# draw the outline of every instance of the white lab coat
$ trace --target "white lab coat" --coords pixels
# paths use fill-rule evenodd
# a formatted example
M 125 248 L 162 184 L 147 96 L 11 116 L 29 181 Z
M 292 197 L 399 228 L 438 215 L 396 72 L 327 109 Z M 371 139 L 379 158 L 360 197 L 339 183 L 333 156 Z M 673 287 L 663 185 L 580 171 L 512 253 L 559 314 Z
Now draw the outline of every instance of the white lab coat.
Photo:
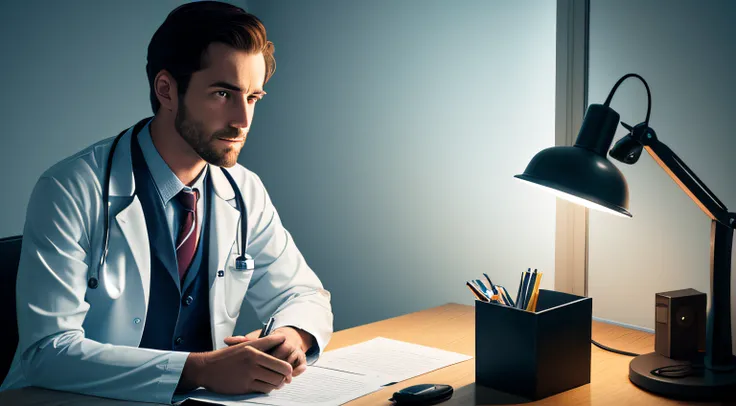
M 132 130 L 128 130 L 115 149 L 110 185 L 109 248 L 105 269 L 100 272 L 98 289 L 87 289 L 88 267 L 98 265 L 103 244 L 103 207 L 101 187 L 112 139 L 104 140 L 55 165 L 42 176 L 35 187 L 28 205 L 17 284 L 17 303 L 19 343 L 10 371 L 0 390 L 33 386 L 127 400 L 170 403 L 188 353 L 138 348 L 146 321 L 150 285 L 150 254 L 148 235 L 141 205 L 135 191 L 130 148 Z M 240 250 L 240 212 L 236 209 L 235 192 L 218 167 L 209 168 L 215 194 L 210 226 L 209 303 L 213 348 L 225 347 L 224 338 L 232 335 L 243 299 L 247 298 L 261 320 L 275 316 L 274 328 L 287 325 L 301 328 L 314 336 L 321 352 L 331 337 L 333 320 L 329 293 L 308 265 L 283 226 L 259 178 L 244 167 L 237 165 L 228 169 L 241 189 L 248 215 L 247 251 L 255 260 L 254 271 L 234 271 L 234 262 Z

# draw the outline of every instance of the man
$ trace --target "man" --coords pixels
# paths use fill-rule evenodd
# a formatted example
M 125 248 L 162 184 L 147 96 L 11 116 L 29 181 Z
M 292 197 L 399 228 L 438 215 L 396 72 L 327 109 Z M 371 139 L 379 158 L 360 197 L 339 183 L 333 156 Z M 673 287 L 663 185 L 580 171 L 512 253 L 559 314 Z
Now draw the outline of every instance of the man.
M 127 400 L 170 403 L 174 392 L 201 387 L 224 394 L 267 393 L 289 383 L 315 361 L 331 337 L 333 320 L 329 294 L 306 263 L 279 218 L 258 176 L 236 163 L 253 119 L 254 106 L 265 94 L 263 87 L 274 71 L 273 47 L 260 20 L 237 7 L 218 2 L 195 2 L 173 10 L 149 43 L 147 68 L 153 117 L 120 134 L 118 143 L 108 138 L 57 164 L 43 174 L 30 196 L 17 283 L 19 342 L 10 371 L 0 390 L 33 386 Z M 247 298 L 263 322 L 273 316 L 273 333 L 259 339 L 260 329 L 239 338 L 232 335 L 243 299 Z

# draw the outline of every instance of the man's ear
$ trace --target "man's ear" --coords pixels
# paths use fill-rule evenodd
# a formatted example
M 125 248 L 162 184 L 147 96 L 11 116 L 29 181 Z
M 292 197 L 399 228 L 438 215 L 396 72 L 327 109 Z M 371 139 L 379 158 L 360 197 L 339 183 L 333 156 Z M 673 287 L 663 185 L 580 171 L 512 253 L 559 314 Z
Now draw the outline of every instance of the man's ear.
M 154 82 L 154 87 L 156 96 L 162 108 L 171 111 L 176 111 L 178 103 L 177 84 L 175 80 L 169 72 L 165 70 L 161 70 L 157 75 Z

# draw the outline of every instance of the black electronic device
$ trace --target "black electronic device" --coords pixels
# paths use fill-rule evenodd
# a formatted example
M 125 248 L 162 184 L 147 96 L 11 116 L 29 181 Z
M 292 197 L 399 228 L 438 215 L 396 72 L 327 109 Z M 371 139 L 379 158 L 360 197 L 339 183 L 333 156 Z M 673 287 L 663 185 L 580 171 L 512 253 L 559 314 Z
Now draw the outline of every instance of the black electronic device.
M 402 389 L 395 393 L 389 400 L 395 402 L 396 405 L 419 406 L 432 405 L 443 402 L 451 398 L 453 394 L 453 389 L 451 385 L 437 384 L 419 384 Z
M 657 293 L 655 297 L 655 351 L 661 355 L 673 359 L 689 360 L 697 356 L 699 351 L 705 351 L 706 328 L 706 309 L 707 295 L 692 288 L 673 291 Z

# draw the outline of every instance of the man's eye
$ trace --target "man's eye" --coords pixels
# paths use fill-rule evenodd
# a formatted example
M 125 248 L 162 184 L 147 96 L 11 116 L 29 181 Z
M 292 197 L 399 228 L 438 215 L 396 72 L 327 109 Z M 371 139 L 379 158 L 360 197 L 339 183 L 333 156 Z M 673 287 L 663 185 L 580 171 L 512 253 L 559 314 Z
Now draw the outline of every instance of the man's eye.
M 258 97 L 254 96 L 250 96 L 248 99 L 248 101 L 254 103 L 260 100 Z
M 230 95 L 229 94 L 227 91 L 218 91 L 216 92 L 217 96 L 224 98 L 229 98 Z

